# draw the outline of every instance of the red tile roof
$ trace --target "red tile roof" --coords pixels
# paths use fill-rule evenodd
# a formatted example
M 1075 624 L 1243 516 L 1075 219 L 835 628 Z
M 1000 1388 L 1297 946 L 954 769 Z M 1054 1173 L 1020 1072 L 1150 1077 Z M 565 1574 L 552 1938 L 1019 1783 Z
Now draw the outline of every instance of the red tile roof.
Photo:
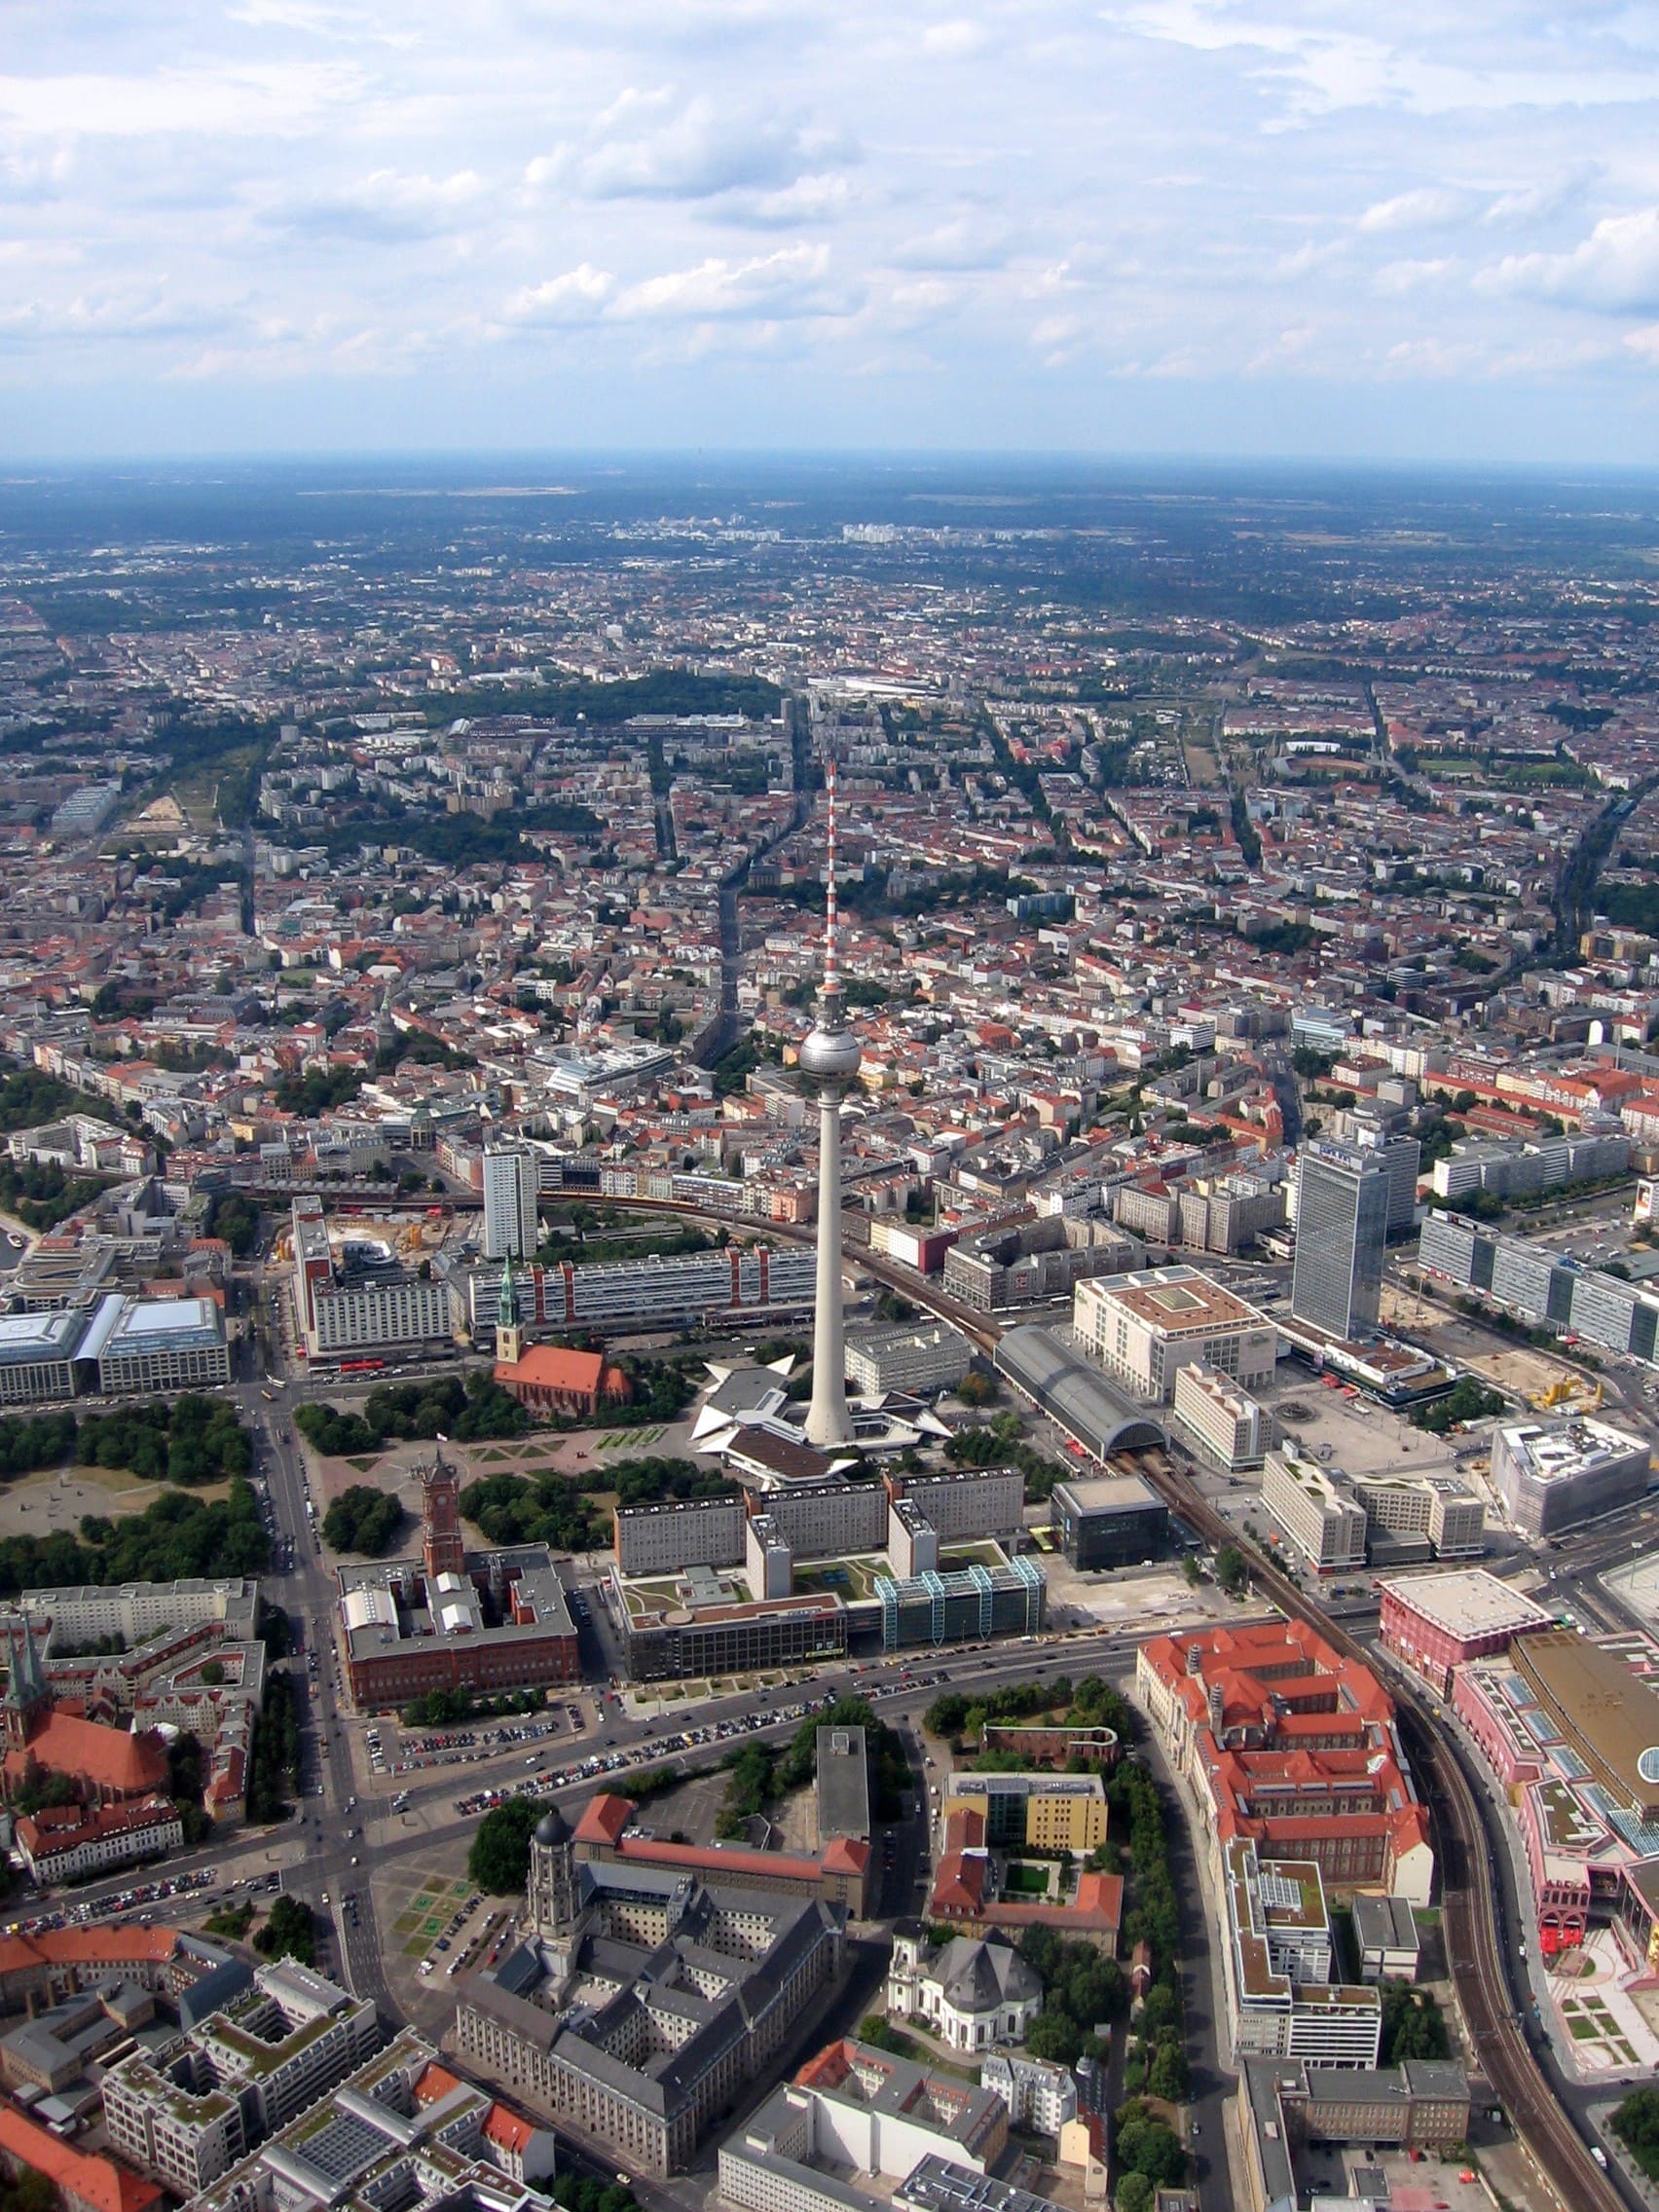
M 0 2109 L 0 2153 L 44 2175 L 65 2198 L 76 2199 L 99 2212 L 148 2212 L 165 2201 L 161 2187 L 118 2165 L 112 2158 L 80 2153 L 16 2110 Z
M 161 1788 L 167 1781 L 167 1759 L 161 1738 L 153 1732 L 135 1734 L 55 1711 L 32 1733 L 25 1750 L 10 1751 L 3 1760 L 6 1777 L 22 1782 L 31 1761 L 41 1768 L 86 1780 L 100 1789 L 137 1796 Z

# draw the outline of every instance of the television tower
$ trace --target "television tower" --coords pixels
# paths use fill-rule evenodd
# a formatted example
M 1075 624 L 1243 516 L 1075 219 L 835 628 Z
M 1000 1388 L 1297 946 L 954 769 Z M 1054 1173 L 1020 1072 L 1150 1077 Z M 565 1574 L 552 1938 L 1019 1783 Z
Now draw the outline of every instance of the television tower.
M 799 1066 L 817 1085 L 820 1112 L 820 1146 L 812 1393 L 804 1430 L 809 1441 L 823 1450 L 852 1443 L 854 1434 L 846 1398 L 840 1239 L 840 1142 L 842 1102 L 862 1064 L 862 1047 L 846 1025 L 837 967 L 836 932 L 837 922 L 835 768 L 832 755 L 827 761 L 829 858 L 825 968 L 815 1026 L 800 1050 Z

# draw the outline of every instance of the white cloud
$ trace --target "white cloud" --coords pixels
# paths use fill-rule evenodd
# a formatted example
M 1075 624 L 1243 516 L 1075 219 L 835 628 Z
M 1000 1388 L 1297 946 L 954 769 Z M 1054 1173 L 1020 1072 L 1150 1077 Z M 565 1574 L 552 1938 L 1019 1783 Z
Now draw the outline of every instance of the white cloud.
M 1372 235 L 1445 228 L 1462 223 L 1472 210 L 1473 203 L 1465 192 L 1448 187 L 1422 187 L 1400 194 L 1367 207 L 1356 226 L 1362 234 Z
M 923 35 L 922 46 L 926 55 L 947 58 L 960 58 L 977 55 L 986 45 L 988 35 L 983 25 L 962 18 L 956 18 L 928 26 Z
M 823 281 L 829 271 L 829 251 L 825 246 L 798 245 L 739 263 L 713 256 L 695 266 L 641 280 L 617 296 L 610 313 L 622 320 L 760 318 L 771 320 L 844 311 L 845 304 L 828 291 Z
M 1650 207 L 1600 220 L 1589 235 L 1570 250 L 1509 256 L 1484 275 L 1480 283 L 1487 292 L 1523 295 L 1605 313 L 1644 313 L 1659 309 L 1659 207 Z
M 1433 259 L 1400 259 L 1384 265 L 1377 271 L 1373 280 L 1375 290 L 1383 296 L 1402 297 L 1439 282 L 1457 270 L 1461 265 L 1452 257 Z
M 512 323 L 536 325 L 577 323 L 593 320 L 616 284 L 613 276 L 585 262 L 559 276 L 518 290 L 507 304 L 506 318 Z
M 660 200 L 697 201 L 740 190 L 786 190 L 811 172 L 830 168 L 850 158 L 849 148 L 834 137 L 772 116 L 728 114 L 704 94 L 678 103 L 668 92 L 628 89 L 596 118 L 584 143 L 567 144 L 528 165 L 525 181 L 533 188 L 554 186 L 592 201 Z

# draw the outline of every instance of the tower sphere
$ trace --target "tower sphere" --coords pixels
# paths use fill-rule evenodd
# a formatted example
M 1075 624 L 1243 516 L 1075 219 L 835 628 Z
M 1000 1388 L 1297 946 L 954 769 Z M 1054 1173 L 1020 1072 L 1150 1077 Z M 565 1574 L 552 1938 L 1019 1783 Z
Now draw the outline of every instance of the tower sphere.
M 799 1065 L 806 1074 L 823 1080 L 846 1080 L 857 1076 L 863 1060 L 863 1049 L 854 1033 L 839 1027 L 830 1028 L 814 1027 L 799 1050 Z

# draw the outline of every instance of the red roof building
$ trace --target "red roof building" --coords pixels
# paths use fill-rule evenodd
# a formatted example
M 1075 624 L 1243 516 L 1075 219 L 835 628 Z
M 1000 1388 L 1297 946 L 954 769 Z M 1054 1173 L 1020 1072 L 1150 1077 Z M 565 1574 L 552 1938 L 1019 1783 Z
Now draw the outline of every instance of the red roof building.
M 0 2110 L 0 2164 L 14 2181 L 29 2170 L 42 2174 L 54 2187 L 61 2212 L 154 2212 L 166 2202 L 162 2188 L 120 2165 L 111 2157 L 79 2152 L 20 2113 L 8 2108 Z
M 632 1389 L 626 1373 L 597 1352 L 585 1352 L 548 1345 L 527 1346 L 518 1361 L 498 1361 L 494 1371 L 495 1382 L 530 1410 L 591 1417 L 606 1405 L 628 1403 Z
M 844 1905 L 853 1918 L 865 1917 L 869 1899 L 873 1855 L 868 1842 L 844 1836 L 831 1839 L 818 1858 L 725 1846 L 696 1847 L 625 1832 L 637 1810 L 633 1800 L 604 1791 L 589 1801 L 572 1832 L 572 1857 L 579 1862 L 622 1862 L 683 1870 L 714 1886 L 761 1889 L 810 1896 Z
M 1367 1667 L 1343 1657 L 1305 1622 L 1277 1620 L 1150 1639 L 1137 1655 L 1137 1686 L 1172 1763 L 1210 1816 L 1204 1824 L 1219 1852 L 1236 1836 L 1254 1841 L 1261 1859 L 1313 1860 L 1328 1885 L 1341 1889 L 1380 1883 L 1416 1902 L 1428 1902 L 1434 1870 L 1427 1819 L 1400 1755 L 1392 1700 Z

